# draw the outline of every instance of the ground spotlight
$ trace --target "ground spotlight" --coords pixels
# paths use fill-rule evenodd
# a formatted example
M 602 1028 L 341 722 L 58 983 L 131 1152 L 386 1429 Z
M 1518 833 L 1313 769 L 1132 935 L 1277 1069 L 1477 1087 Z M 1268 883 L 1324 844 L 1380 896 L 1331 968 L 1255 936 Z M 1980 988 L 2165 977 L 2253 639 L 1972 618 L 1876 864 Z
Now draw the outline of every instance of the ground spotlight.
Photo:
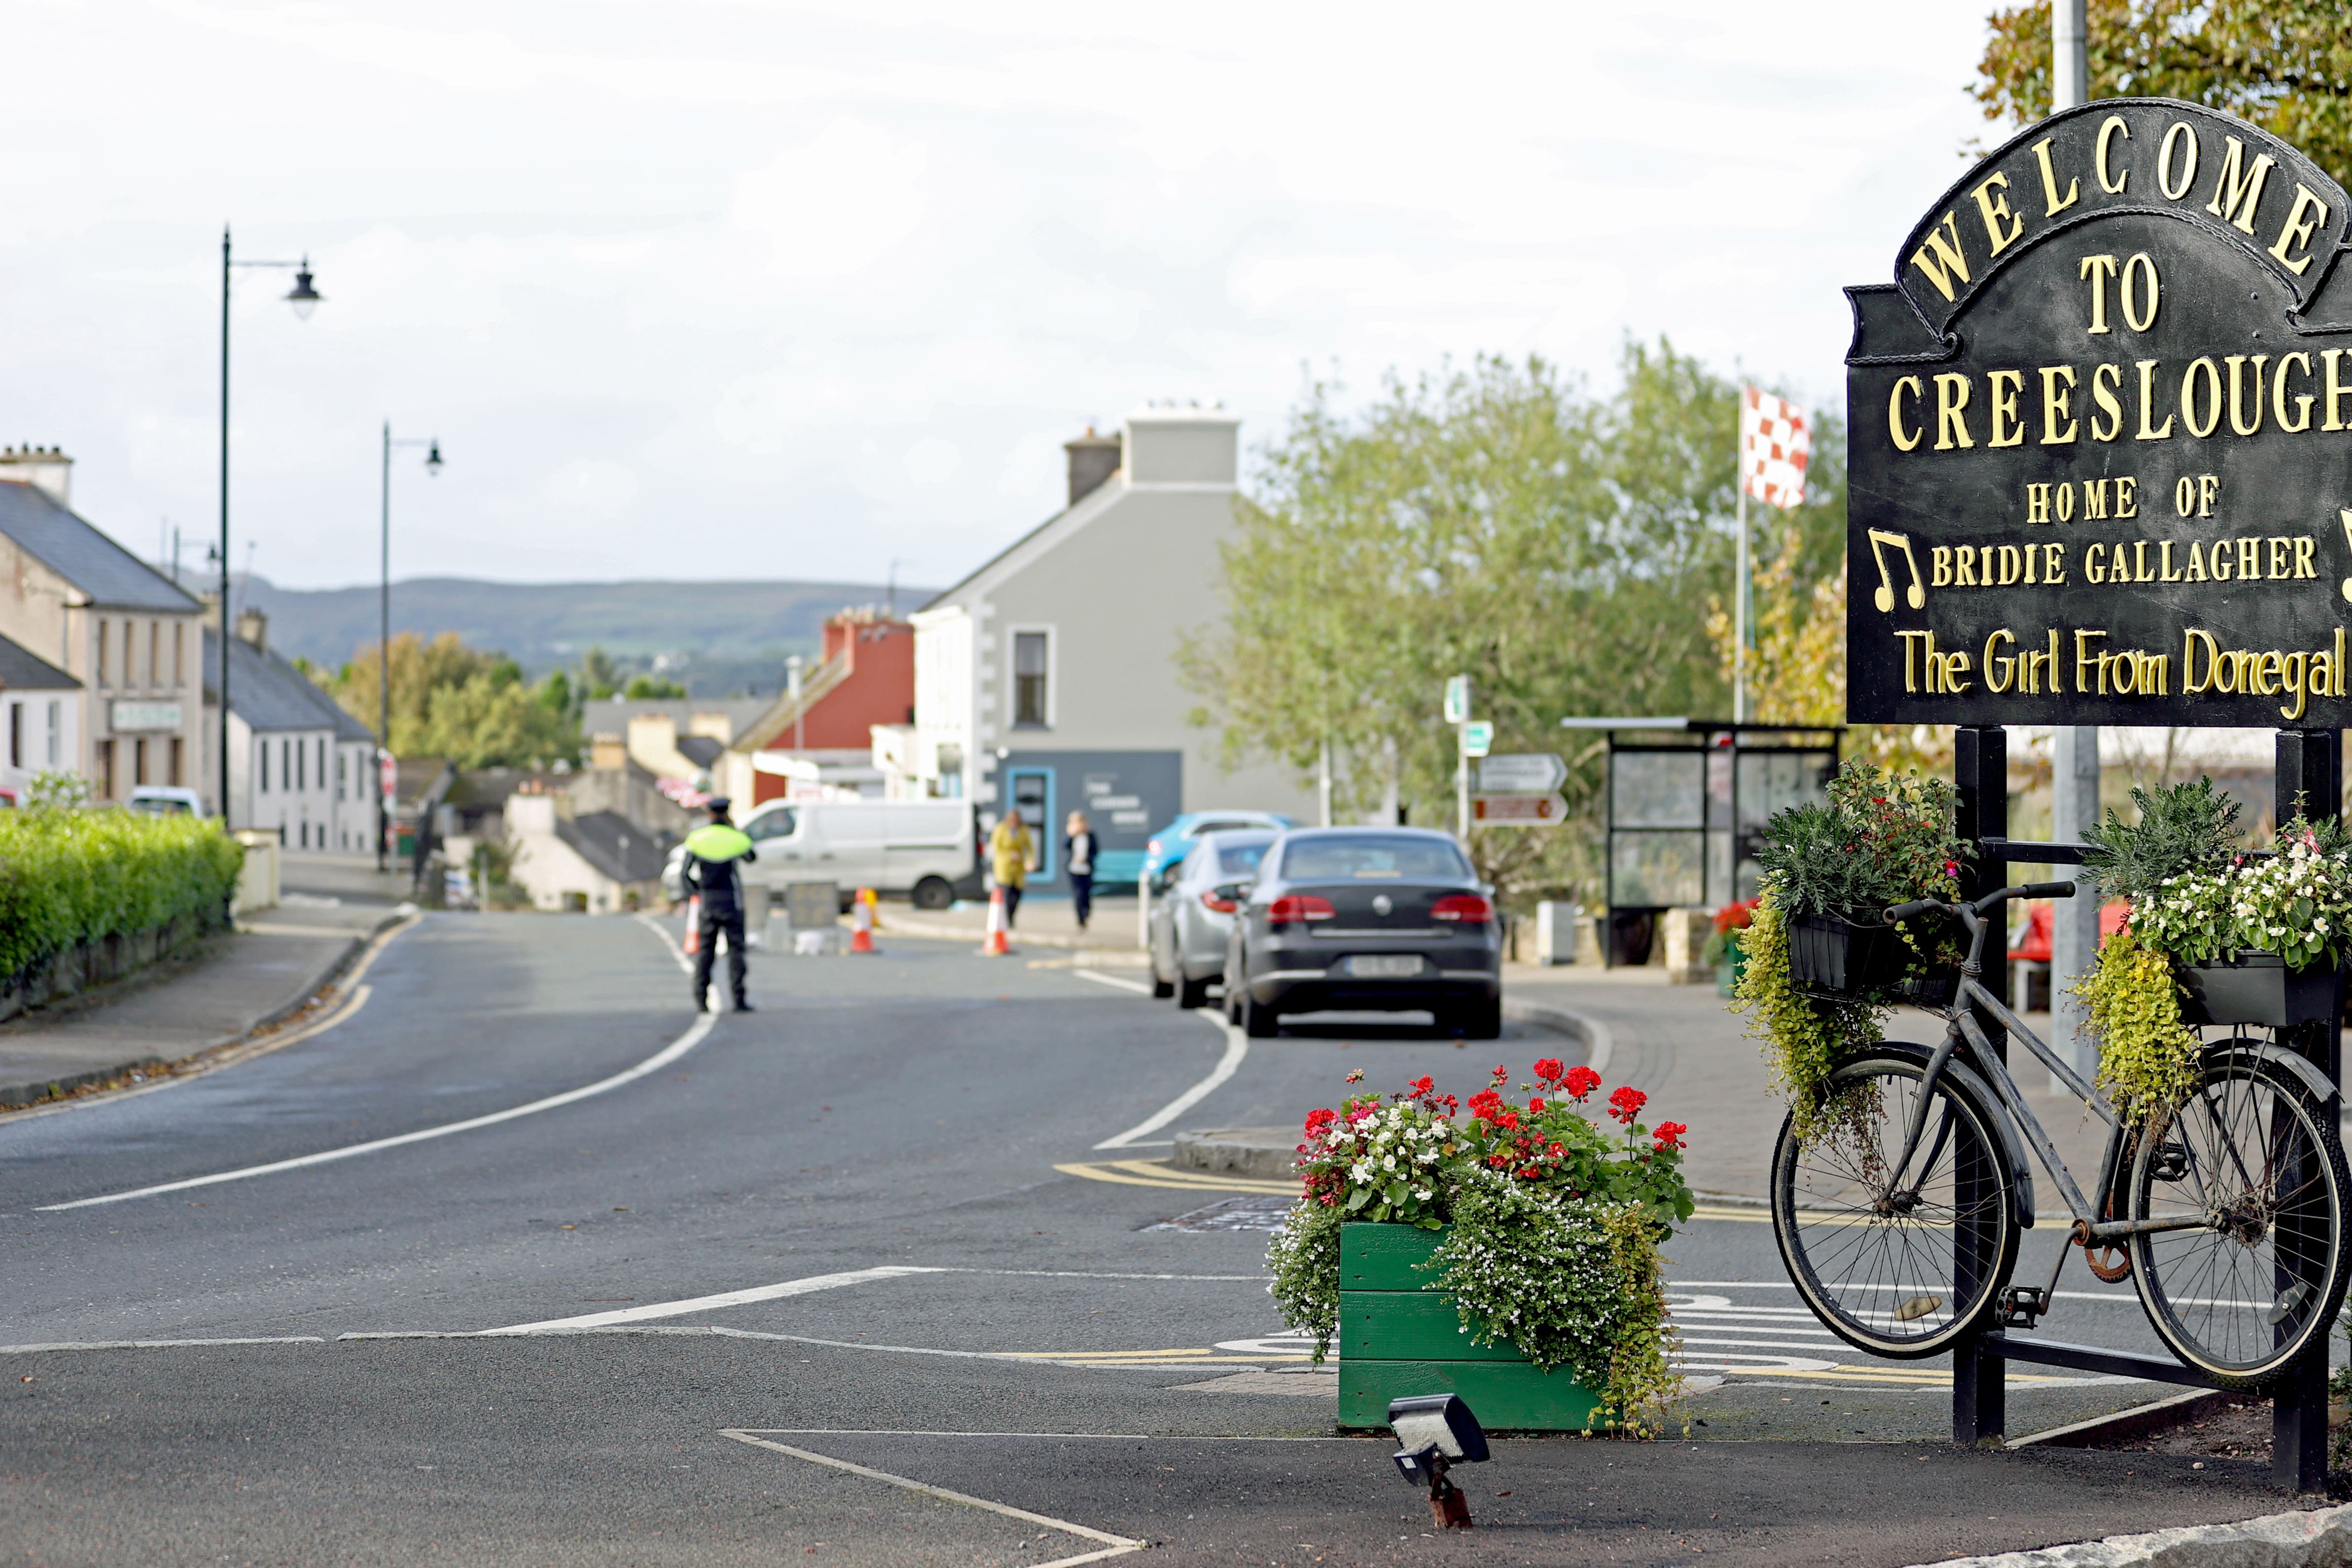
M 1483 1462 L 1490 1457 L 1486 1437 L 1473 1412 L 1457 1394 L 1442 1394 L 1395 1399 L 1389 1406 L 1388 1421 L 1402 1446 L 1391 1458 L 1407 1483 L 1427 1488 L 1433 1518 L 1441 1528 L 1472 1528 L 1465 1494 L 1446 1479 L 1450 1464 Z

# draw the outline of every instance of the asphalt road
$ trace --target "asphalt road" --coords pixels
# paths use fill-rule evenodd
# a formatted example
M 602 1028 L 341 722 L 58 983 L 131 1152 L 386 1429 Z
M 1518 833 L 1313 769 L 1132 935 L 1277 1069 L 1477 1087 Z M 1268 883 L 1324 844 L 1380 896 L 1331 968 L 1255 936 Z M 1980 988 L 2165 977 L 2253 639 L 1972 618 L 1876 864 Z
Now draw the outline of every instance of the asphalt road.
M 2277 1510 L 2260 1467 L 2135 1455 L 1963 1454 L 1949 1448 L 1943 1366 L 1868 1362 L 1796 1312 L 1764 1223 L 1712 1207 L 1671 1249 L 1691 1374 L 1727 1380 L 1691 1399 L 1692 1442 L 1513 1441 L 1471 1483 L 1477 1534 L 1439 1542 L 1376 1440 L 1334 1438 L 1332 1377 L 1307 1369 L 1265 1291 L 1262 1229 L 1226 1228 L 1252 1197 L 1154 1172 L 1174 1127 L 1288 1123 L 1339 1096 L 1350 1069 L 1384 1086 L 1427 1071 L 1466 1091 L 1494 1064 L 1572 1052 L 1540 1032 L 1468 1049 L 1412 1029 L 1338 1025 L 1250 1044 L 1237 1069 L 1172 1124 L 1105 1148 L 1234 1058 L 1228 1031 L 1099 974 L 899 938 L 878 959 L 754 957 L 754 1014 L 696 1020 L 674 953 L 650 920 L 446 915 L 427 917 L 376 956 L 368 1003 L 337 1028 L 225 1071 L 147 1092 L 0 1121 L 0 1563 L 773 1563 L 782 1555 L 876 1563 L 1063 1562 L 1131 1537 L 1186 1561 L 1664 1561 L 1732 1550 L 1742 1563 L 1909 1562 Z M 2020 1371 L 2011 1391 L 2013 1431 L 2147 1400 L 2163 1390 Z M 2131 1301 L 2087 1282 L 2053 1336 L 2147 1343 Z M 966 1494 L 996 1509 L 911 1490 L 821 1458 Z

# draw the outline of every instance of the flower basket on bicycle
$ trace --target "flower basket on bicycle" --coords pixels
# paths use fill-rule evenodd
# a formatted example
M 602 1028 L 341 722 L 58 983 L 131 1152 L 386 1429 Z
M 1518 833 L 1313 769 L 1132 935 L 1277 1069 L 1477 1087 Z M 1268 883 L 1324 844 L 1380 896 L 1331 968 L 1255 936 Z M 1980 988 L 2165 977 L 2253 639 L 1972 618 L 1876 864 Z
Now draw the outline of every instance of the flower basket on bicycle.
M 1958 967 L 1924 960 L 1920 949 L 1934 953 L 1939 946 L 1932 932 L 1916 947 L 1872 910 L 1854 913 L 1868 916 L 1866 922 L 1836 915 L 1796 915 L 1789 918 L 1789 965 L 1790 984 L 1814 994 L 1857 999 L 1902 999 L 1925 1008 L 1948 1004 L 1958 987 Z
M 2227 954 L 2202 963 L 2175 963 L 2175 974 L 2185 993 L 2180 1003 L 2181 1021 L 2192 1027 L 2210 1025 L 2253 1025 L 2281 1028 L 2327 1021 L 2338 1008 L 2337 970 L 2324 962 L 2290 968 L 2279 953 L 2252 950 Z

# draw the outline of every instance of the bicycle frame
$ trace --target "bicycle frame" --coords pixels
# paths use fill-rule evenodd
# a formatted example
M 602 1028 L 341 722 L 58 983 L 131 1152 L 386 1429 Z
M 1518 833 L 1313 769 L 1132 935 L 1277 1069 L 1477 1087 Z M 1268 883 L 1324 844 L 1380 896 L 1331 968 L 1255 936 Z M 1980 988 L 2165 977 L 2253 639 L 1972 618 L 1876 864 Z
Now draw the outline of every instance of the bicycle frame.
M 1930 1057 L 1890 1185 L 1900 1186 L 1923 1135 L 1935 1085 L 1963 1044 L 1969 1048 L 1970 1064 L 1991 1086 L 2056 1186 L 2074 1220 L 2074 1239 L 2084 1245 L 2116 1243 L 2136 1235 L 2210 1228 L 2202 1216 L 2133 1221 L 2102 1219 L 2085 1197 L 1979 1020 L 1980 1012 L 2018 1040 L 2109 1126 L 2096 1191 L 2104 1195 L 2112 1189 L 2128 1133 L 2124 1121 L 2102 1094 L 1979 981 L 1987 936 L 1998 927 L 1969 904 L 1937 904 L 1932 906 L 1959 918 L 1972 941 L 1952 1006 L 1928 1009 L 1948 1019 L 1946 1038 Z M 1930 1167 L 1941 1151 L 1942 1131 L 1927 1161 Z M 2003 889 L 2000 903 L 2016 895 L 2017 890 Z

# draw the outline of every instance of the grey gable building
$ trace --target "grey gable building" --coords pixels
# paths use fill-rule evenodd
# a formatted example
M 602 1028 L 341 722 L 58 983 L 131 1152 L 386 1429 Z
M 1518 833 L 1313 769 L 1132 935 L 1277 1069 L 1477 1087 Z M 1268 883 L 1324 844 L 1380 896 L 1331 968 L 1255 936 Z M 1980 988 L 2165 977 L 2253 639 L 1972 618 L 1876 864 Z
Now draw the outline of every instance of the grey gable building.
M 287 660 L 267 647 L 267 620 L 257 611 L 239 615 L 237 635 L 228 640 L 230 688 L 230 828 L 278 831 L 288 848 L 373 854 L 376 827 L 374 736 Z M 217 724 L 217 672 L 222 643 L 216 631 L 205 628 L 206 706 Z

